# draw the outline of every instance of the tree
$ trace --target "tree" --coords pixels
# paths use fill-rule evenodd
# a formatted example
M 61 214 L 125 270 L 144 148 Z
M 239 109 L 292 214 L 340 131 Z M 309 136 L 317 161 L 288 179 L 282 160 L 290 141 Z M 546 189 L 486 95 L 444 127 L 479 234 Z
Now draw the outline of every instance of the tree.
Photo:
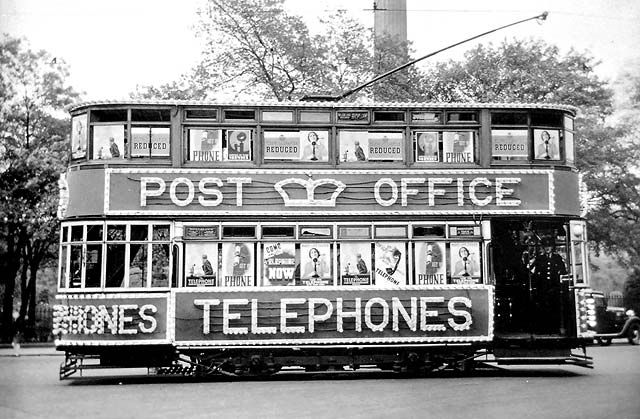
M 429 101 L 460 102 L 478 101 L 487 102 L 564 103 L 580 107 L 582 111 L 594 112 L 602 118 L 612 112 L 612 90 L 593 72 L 597 63 L 590 55 L 572 50 L 565 55 L 561 54 L 557 46 L 550 45 L 541 40 L 514 40 L 510 41 L 506 40 L 497 46 L 480 44 L 466 52 L 462 61 L 453 60 L 435 65 L 428 73 L 429 84 L 423 87 L 423 99 Z
M 301 17 L 288 14 L 283 7 L 284 0 L 208 0 L 207 6 L 199 11 L 200 19 L 197 32 L 206 46 L 200 63 L 180 80 L 157 87 L 140 85 L 132 95 L 136 98 L 211 99 L 242 98 L 276 100 L 297 100 L 306 95 L 336 95 L 362 84 L 378 74 L 407 61 L 406 51 L 410 47 L 388 39 L 377 42 L 378 54 L 374 54 L 373 31 L 343 11 L 319 19 L 324 28 L 320 35 L 312 35 Z M 382 99 L 413 100 L 411 87 L 419 73 L 412 68 L 350 98 L 375 96 Z
M 0 248 L 2 263 L 4 292 L 2 308 L 2 337 L 5 341 L 10 339 L 14 328 L 12 316 L 16 278 L 20 277 L 21 303 L 18 325 L 23 325 L 28 312 L 32 312 L 35 305 L 36 286 L 35 282 L 38 269 L 55 245 L 58 226 L 56 215 L 59 173 L 63 171 L 68 160 L 67 123 L 58 116 L 78 95 L 66 83 L 68 72 L 66 65 L 62 59 L 54 59 L 45 51 L 32 51 L 25 41 L 5 36 L 0 39 L 0 151 Z M 33 316 L 29 316 L 29 321 L 33 322 Z

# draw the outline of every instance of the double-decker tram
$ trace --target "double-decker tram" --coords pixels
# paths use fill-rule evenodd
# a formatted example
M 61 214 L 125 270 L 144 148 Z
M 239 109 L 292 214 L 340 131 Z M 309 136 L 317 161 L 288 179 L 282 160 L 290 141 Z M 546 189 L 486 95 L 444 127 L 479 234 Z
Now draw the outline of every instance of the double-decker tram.
M 584 292 L 589 280 L 585 223 L 581 215 L 579 175 L 574 165 L 574 107 L 542 104 L 335 103 L 317 102 L 271 103 L 224 103 L 180 101 L 102 102 L 83 103 L 72 108 L 71 165 L 62 177 L 59 291 L 53 317 L 57 348 L 67 354 L 60 371 L 62 379 L 86 368 L 147 367 L 159 372 L 209 374 L 269 374 L 291 365 L 313 370 L 371 365 L 402 372 L 422 372 L 447 368 L 468 369 L 481 363 L 514 364 L 564 364 L 592 366 L 584 348 L 591 337 L 587 329 L 592 312 Z

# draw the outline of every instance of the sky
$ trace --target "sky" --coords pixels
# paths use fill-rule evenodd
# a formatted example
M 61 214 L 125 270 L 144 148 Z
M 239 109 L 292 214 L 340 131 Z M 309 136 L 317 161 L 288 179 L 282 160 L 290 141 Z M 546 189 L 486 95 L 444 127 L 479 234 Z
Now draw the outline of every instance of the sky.
M 65 60 L 70 67 L 70 83 L 75 89 L 84 93 L 83 100 L 125 99 L 138 85 L 159 84 L 175 80 L 197 62 L 202 45 L 195 36 L 196 12 L 203 0 L 0 0 L 0 31 L 15 37 L 25 37 L 33 49 L 44 49 Z M 457 57 L 478 42 L 499 44 L 504 39 L 534 37 L 558 45 L 564 53 L 571 49 L 589 53 L 601 62 L 594 70 L 605 80 L 614 80 L 623 70 L 640 70 L 640 0 L 540 0 L 533 2 L 506 0 L 450 0 L 446 2 L 407 0 L 408 18 L 408 36 L 418 57 L 488 30 L 549 11 L 549 18 L 542 24 L 532 21 L 503 30 L 429 59 L 431 63 Z M 368 26 L 373 26 L 373 0 L 286 0 L 289 13 L 302 15 L 313 32 L 323 30 L 317 18 L 342 8 Z

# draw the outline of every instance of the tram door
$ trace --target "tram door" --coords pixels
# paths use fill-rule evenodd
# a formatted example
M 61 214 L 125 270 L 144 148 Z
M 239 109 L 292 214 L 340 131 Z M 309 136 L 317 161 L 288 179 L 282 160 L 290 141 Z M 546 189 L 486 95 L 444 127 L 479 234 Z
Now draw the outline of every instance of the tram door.
M 496 279 L 496 287 L 495 330 L 497 335 L 524 334 L 547 335 L 567 335 L 570 321 L 567 315 L 572 300 L 569 294 L 568 281 L 564 280 L 567 276 L 567 237 L 565 225 L 558 222 L 522 220 L 501 221 L 495 220 L 492 225 L 493 260 Z

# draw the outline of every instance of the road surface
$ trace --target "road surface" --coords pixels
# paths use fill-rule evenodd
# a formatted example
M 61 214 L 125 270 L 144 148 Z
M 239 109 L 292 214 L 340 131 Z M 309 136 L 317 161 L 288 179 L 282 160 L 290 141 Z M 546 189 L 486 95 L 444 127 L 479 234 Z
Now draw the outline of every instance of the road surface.
M 376 370 L 312 374 L 293 371 L 278 374 L 268 379 L 232 379 L 225 377 L 207 381 L 179 378 L 135 376 L 97 377 L 58 381 L 58 366 L 63 357 L 50 355 L 12 357 L 9 352 L 0 353 L 0 418 L 227 418 L 472 418 L 630 418 L 640 418 L 640 347 L 620 343 L 607 347 L 590 347 L 587 353 L 595 359 L 595 370 L 567 366 L 506 367 L 495 371 L 480 371 L 461 377 L 448 372 L 425 378 L 409 378 Z

